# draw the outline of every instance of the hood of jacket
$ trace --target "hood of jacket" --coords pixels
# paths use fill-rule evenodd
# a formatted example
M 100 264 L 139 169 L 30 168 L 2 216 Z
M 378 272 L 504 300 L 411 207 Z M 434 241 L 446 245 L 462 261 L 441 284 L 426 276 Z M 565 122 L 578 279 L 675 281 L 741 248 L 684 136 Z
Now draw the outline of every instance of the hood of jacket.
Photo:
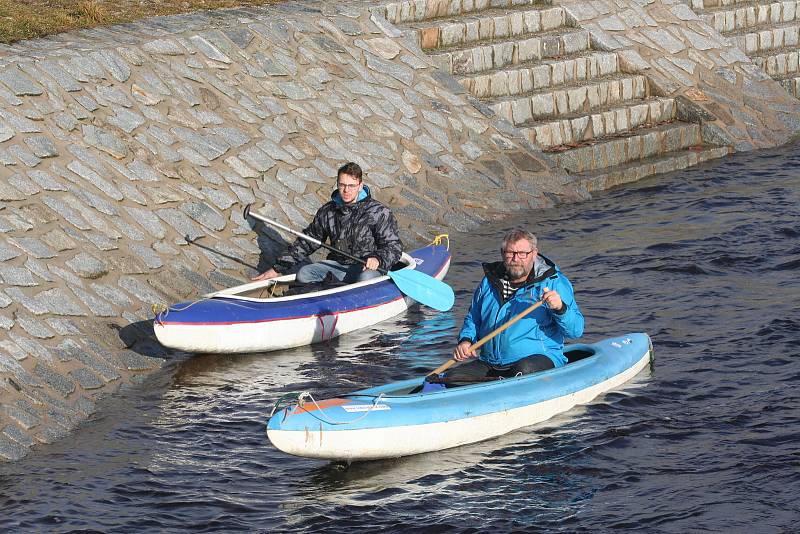
M 539 253 L 536 258 L 532 269 L 523 285 L 519 287 L 532 285 L 537 283 L 556 274 L 558 270 L 554 262 Z M 500 279 L 508 279 L 506 269 L 504 262 L 501 261 L 497 262 L 486 263 L 482 264 L 485 275 L 493 285 L 498 284 Z
M 371 194 L 368 186 L 364 184 L 356 200 L 355 204 L 371 197 Z M 344 202 L 338 189 L 335 189 L 331 195 L 331 200 L 338 206 L 345 207 L 347 206 Z

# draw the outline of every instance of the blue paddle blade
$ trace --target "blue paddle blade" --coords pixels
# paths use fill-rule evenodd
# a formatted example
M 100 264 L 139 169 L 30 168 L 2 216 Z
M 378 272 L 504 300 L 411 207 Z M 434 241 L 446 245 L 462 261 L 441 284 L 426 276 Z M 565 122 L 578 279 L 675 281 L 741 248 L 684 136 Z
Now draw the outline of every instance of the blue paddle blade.
M 407 269 L 396 271 L 389 271 L 388 274 L 397 286 L 400 291 L 409 297 L 420 303 L 440 311 L 447 311 L 451 309 L 454 303 L 455 298 L 453 290 L 450 286 L 439 280 L 419 271 Z

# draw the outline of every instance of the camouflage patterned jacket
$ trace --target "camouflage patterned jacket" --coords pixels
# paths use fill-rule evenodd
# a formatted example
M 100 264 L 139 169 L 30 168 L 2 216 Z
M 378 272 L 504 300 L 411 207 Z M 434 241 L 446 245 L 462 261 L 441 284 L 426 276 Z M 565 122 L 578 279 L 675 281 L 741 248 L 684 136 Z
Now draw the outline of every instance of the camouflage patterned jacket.
M 318 210 L 311 223 L 302 233 L 324 242 L 327 240 L 331 246 L 354 256 L 365 260 L 370 257 L 375 257 L 379 260 L 381 269 L 388 269 L 400 259 L 403 245 L 398 234 L 397 221 L 389 209 L 371 196 L 369 189 L 365 184 L 358 200 L 352 204 L 346 204 L 341 200 L 338 190 L 333 192 L 331 199 Z M 299 237 L 276 261 L 273 267 L 278 273 L 285 273 L 317 250 L 319 246 Z M 331 251 L 326 258 L 347 265 L 353 265 L 354 261 L 338 253 Z

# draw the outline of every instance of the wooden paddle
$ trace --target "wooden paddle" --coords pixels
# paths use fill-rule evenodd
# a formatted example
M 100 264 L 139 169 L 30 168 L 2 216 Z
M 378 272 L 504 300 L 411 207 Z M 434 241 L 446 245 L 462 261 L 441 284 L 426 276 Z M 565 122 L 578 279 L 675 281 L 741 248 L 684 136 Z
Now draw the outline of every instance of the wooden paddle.
M 378 269 L 379 272 L 390 277 L 400 291 L 416 301 L 440 311 L 448 311 L 453 305 L 455 297 L 452 288 L 443 282 L 420 271 L 413 269 L 404 269 L 393 271 Z M 250 211 L 250 203 L 244 208 L 244 218 L 251 217 L 276 227 L 324 248 L 333 251 L 359 263 L 366 265 L 366 261 L 326 244 L 319 240 L 283 225 L 256 213 Z
M 469 348 L 470 351 L 477 349 L 508 328 L 533 311 L 544 303 L 544 300 L 539 300 L 511 319 L 485 336 L 480 340 L 473 344 Z M 426 376 L 438 375 L 460 361 L 453 359 L 446 362 L 442 365 L 431 372 Z

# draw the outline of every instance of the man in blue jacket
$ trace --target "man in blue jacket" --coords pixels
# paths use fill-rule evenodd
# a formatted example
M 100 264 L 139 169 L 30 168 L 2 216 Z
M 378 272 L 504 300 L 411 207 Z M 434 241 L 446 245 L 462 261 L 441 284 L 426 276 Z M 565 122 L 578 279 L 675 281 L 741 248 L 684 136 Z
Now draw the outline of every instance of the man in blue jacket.
M 503 262 L 483 264 L 485 276 L 473 296 L 472 302 L 459 336 L 459 342 L 453 353 L 454 360 L 463 361 L 478 357 L 478 359 L 454 368 L 443 381 L 448 383 L 469 382 L 501 377 L 506 378 L 562 366 L 567 362 L 563 352 L 564 338 L 578 338 L 583 334 L 584 318 L 575 300 L 571 283 L 552 261 L 539 254 L 536 235 L 522 229 L 514 229 L 504 237 L 501 250 Z M 480 347 L 480 355 L 468 349 L 471 345 L 510 320 L 539 300 L 545 303 Z

